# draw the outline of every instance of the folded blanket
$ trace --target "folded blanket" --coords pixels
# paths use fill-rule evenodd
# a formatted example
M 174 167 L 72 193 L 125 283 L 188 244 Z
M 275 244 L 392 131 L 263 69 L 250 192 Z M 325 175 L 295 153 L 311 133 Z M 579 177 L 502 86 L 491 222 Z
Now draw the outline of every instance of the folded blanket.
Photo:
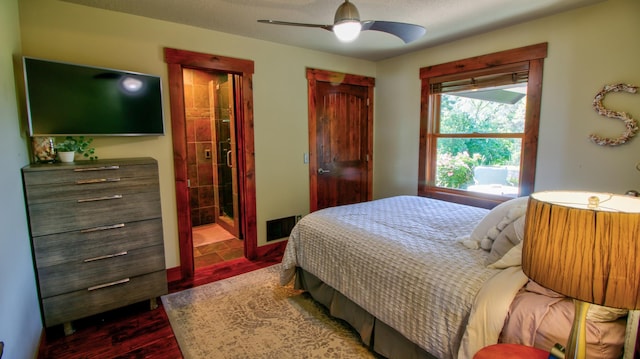
M 528 279 L 522 271 L 521 267 L 509 267 L 498 273 L 487 281 L 478 293 L 475 299 L 466 330 L 463 336 L 461 344 L 458 352 L 458 359 L 471 359 L 477 351 L 486 346 L 497 343 L 506 317 L 508 313 L 511 303 L 520 289 L 527 283 Z

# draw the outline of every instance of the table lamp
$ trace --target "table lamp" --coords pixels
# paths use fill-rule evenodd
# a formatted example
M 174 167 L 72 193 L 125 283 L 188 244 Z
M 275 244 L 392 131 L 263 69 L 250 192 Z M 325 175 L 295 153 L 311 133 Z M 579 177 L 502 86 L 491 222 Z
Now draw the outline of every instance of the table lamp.
M 586 314 L 591 303 L 611 307 L 634 310 L 640 308 L 640 198 L 606 193 L 563 191 L 546 191 L 531 194 L 527 208 L 522 257 L 522 269 L 529 278 L 541 285 L 573 299 L 575 304 L 575 316 L 565 351 L 565 358 L 586 358 Z

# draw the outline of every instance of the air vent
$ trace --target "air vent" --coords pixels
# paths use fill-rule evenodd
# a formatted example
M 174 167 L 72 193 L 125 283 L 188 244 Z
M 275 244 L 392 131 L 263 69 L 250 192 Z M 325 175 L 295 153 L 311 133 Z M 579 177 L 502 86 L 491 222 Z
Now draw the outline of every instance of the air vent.
M 266 222 L 267 230 L 267 242 L 284 238 L 288 237 L 296 223 L 296 216 L 291 216 L 284 218 L 270 220 Z

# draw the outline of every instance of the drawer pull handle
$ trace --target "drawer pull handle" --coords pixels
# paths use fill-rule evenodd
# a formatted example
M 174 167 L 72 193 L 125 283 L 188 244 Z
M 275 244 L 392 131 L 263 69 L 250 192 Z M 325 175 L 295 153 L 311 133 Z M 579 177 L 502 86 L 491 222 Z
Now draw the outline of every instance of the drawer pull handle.
M 76 182 L 77 185 L 90 184 L 102 183 L 115 182 L 119 182 L 121 178 L 96 178 L 98 179 L 78 180 Z
M 126 226 L 125 225 L 124 223 L 122 223 L 118 224 L 105 226 L 101 226 L 92 228 L 85 229 L 80 231 L 80 233 L 89 233 L 99 231 L 114 229 L 122 228 Z
M 74 169 L 74 172 L 83 172 L 92 171 L 111 170 L 115 170 L 120 168 L 120 166 L 118 165 L 114 165 L 112 166 L 93 167 L 83 168 L 78 168 Z
M 88 288 L 88 291 L 93 291 L 95 290 L 113 286 L 121 284 L 124 284 L 130 281 L 130 279 L 128 278 L 124 278 L 126 279 L 123 279 L 107 283 L 94 286 Z
M 77 200 L 78 203 L 90 202 L 106 200 L 120 199 L 124 197 L 121 195 L 114 195 L 112 196 L 108 196 L 92 198 L 82 199 Z
M 119 252 L 119 253 L 110 254 L 96 257 L 85 259 L 82 261 L 85 263 L 101 260 L 108 259 L 116 257 L 124 256 L 128 254 L 129 253 L 127 251 Z

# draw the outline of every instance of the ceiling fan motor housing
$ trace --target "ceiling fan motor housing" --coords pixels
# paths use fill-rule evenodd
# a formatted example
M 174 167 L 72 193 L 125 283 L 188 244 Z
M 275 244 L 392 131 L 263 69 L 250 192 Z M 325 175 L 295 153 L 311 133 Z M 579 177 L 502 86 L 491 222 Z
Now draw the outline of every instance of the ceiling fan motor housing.
M 340 5 L 335 14 L 334 21 L 334 25 L 345 21 L 355 21 L 359 22 L 360 18 L 359 13 L 356 7 L 347 0 L 342 4 Z

